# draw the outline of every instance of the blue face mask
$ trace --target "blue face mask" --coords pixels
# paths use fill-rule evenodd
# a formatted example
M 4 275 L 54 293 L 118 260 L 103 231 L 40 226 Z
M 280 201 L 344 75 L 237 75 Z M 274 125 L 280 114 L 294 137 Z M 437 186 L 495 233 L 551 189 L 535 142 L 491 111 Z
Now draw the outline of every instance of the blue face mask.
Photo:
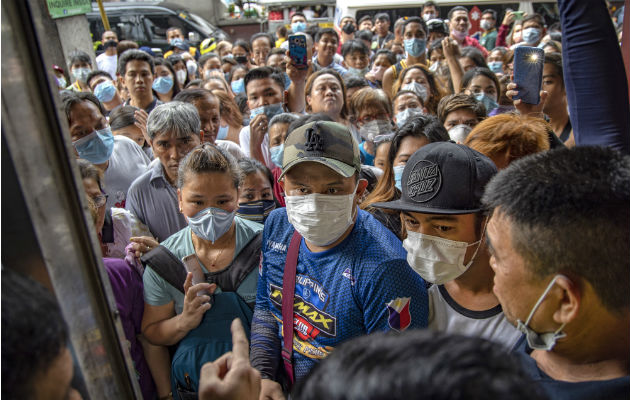
M 479 93 L 475 94 L 475 99 L 480 102 L 485 106 L 487 114 L 488 113 L 489 113 L 500 105 L 492 98 L 482 92 Z
M 104 81 L 96 86 L 94 90 L 94 94 L 98 99 L 101 102 L 105 103 L 111 101 L 114 97 L 116 93 L 116 89 L 112 81 Z
M 86 82 L 87 77 L 91 71 L 91 69 L 89 68 L 76 68 L 71 71 L 73 76 L 77 81 Z
M 407 54 L 413 57 L 418 57 L 425 53 L 426 47 L 426 39 L 421 39 L 413 38 L 411 39 L 404 39 L 404 47 Z
M 229 129 L 229 125 L 224 125 L 226 126 L 220 126 L 220 128 L 219 128 L 216 140 L 225 140 L 225 139 L 227 136 Z
M 232 225 L 235 214 L 235 212 L 229 212 L 219 208 L 209 207 L 194 215 L 196 216 L 188 218 L 188 224 L 195 235 L 202 239 L 213 243 L 226 233 L 227 233 Z
M 369 72 L 369 68 L 368 67 L 362 68 L 364 69 L 359 69 L 351 67 L 348 68 L 348 73 L 361 77 L 364 77 L 367 72 Z
M 240 217 L 245 219 L 263 224 L 267 218 L 270 212 L 276 208 L 275 200 L 259 200 L 257 201 L 252 201 L 243 203 L 239 203 L 239 208 L 236 214 Z
M 73 142 L 73 144 L 80 158 L 84 159 L 94 164 L 102 164 L 108 161 L 112 154 L 114 147 L 114 138 L 110 127 L 108 125 L 106 128 L 92 132 L 92 133 L 84 137 Z
M 523 29 L 522 33 L 522 37 L 523 41 L 527 44 L 532 45 L 539 41 L 541 36 L 541 32 L 540 29 L 531 27 L 529 28 Z
M 502 61 L 490 61 L 492 62 L 488 62 L 488 66 L 491 71 L 496 74 L 503 73 L 502 67 L 503 63 Z
M 276 115 L 284 112 L 283 103 L 277 103 L 259 107 L 258 107 L 250 111 L 250 120 L 260 114 L 265 114 L 269 121 Z
M 277 146 L 274 146 L 269 149 L 272 162 L 277 166 L 277 167 L 282 168 L 283 155 L 284 148 L 284 144 L 281 144 Z
M 408 108 L 404 110 L 403 111 L 396 114 L 396 123 L 399 128 L 401 127 L 408 121 L 414 117 L 424 114 L 422 110 L 419 108 Z
M 242 78 L 231 82 L 231 87 L 234 94 L 239 94 L 245 92 L 244 82 L 244 78 Z
M 291 84 L 291 80 L 286 72 L 284 72 L 285 82 L 285 90 L 289 90 L 289 88 Z
M 172 89 L 174 82 L 172 78 L 170 77 L 160 77 L 156 79 L 155 79 L 153 83 L 152 88 L 158 93 L 162 94 L 166 94 Z
M 307 26 L 305 22 L 296 22 L 291 24 L 291 29 L 293 33 L 303 32 L 305 31 Z
M 404 169 L 405 165 L 398 165 L 400 166 L 395 166 L 393 169 L 395 181 L 395 186 L 398 190 L 402 190 L 401 187 L 402 176 Z

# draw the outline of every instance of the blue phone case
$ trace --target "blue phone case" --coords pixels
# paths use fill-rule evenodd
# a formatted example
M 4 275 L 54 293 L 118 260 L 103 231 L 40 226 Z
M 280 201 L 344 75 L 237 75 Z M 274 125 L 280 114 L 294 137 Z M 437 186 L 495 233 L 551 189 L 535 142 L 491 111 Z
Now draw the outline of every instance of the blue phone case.
M 514 81 L 517 85 L 518 95 L 513 99 L 521 99 L 523 103 L 532 104 L 539 104 L 544 62 L 544 50 L 535 47 L 521 46 L 514 49 Z
M 292 35 L 288 37 L 289 43 L 289 54 L 292 61 L 296 68 L 300 69 L 304 69 L 308 67 L 307 60 L 306 36 L 302 35 Z

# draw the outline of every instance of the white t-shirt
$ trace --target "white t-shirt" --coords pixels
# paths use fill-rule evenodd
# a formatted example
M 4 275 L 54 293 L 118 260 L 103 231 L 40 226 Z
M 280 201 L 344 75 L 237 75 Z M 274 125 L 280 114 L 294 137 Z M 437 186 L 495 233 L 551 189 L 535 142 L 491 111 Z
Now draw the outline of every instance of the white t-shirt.
M 504 345 L 508 349 L 512 349 L 522 334 L 505 318 L 500 305 L 484 311 L 474 311 L 466 309 L 454 301 L 443 285 L 433 285 L 428 289 L 429 299 L 429 328 L 435 331 L 460 334 L 475 337 L 480 337 Z
M 122 135 L 116 135 L 114 138 L 114 150 L 109 160 L 109 164 L 104 174 L 104 191 L 108 196 L 107 203 L 107 207 L 125 208 L 125 202 L 128 190 L 134 180 L 147 170 L 150 163 L 149 159 L 140 146 L 132 140 Z
M 97 68 L 110 74 L 113 80 L 117 80 L 116 72 L 117 70 L 117 55 L 109 56 L 105 54 L 107 53 L 103 53 L 96 57 Z
M 241 129 L 239 134 L 239 138 L 240 146 L 242 153 L 247 157 L 251 158 L 250 147 L 250 126 L 246 126 Z M 267 132 L 263 139 L 261 146 L 261 150 L 263 157 L 265 165 L 271 170 L 276 167 L 273 163 L 270 156 L 268 142 L 269 144 L 269 138 Z

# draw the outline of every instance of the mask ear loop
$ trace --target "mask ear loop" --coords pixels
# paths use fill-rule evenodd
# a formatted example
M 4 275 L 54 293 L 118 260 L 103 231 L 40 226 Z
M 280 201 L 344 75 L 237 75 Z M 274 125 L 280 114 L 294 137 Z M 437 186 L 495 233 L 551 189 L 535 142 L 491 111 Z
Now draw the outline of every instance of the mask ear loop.
M 480 238 L 479 240 L 468 245 L 467 247 L 472 245 L 477 244 L 477 247 L 470 260 L 466 266 L 465 265 L 465 270 L 466 270 L 471 266 L 475 259 L 479 249 L 481 245 L 481 243 L 485 235 L 487 223 L 489 218 L 486 215 Z
M 539 298 L 530 312 L 526 320 L 524 325 L 528 327 L 535 312 L 542 303 L 546 297 L 546 296 L 551 289 L 555 283 L 558 277 L 562 276 L 560 275 L 556 275 L 550 282 L 545 290 Z M 566 324 L 565 322 L 555 333 L 556 334 L 562 330 Z

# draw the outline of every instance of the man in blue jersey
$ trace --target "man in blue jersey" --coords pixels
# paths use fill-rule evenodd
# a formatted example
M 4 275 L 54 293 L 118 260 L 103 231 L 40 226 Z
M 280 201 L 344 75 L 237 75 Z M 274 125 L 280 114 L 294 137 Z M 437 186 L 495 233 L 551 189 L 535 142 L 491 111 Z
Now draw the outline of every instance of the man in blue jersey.
M 357 176 L 361 168 L 358 145 L 347 128 L 334 122 L 315 121 L 293 130 L 285 139 L 281 183 L 286 194 L 286 208 L 276 210 L 268 217 L 263 235 L 262 260 L 251 337 L 251 364 L 260 371 L 262 378 L 262 398 L 283 399 L 281 384 L 284 368 L 281 358 L 282 340 L 282 306 L 284 273 L 288 249 L 295 230 L 301 235 L 294 288 L 292 324 L 294 337 L 291 356 L 295 378 L 300 381 L 319 360 L 324 358 L 343 341 L 373 332 L 427 327 L 428 301 L 424 280 L 407 265 L 406 254 L 399 239 L 370 215 L 357 207 L 368 183 Z

